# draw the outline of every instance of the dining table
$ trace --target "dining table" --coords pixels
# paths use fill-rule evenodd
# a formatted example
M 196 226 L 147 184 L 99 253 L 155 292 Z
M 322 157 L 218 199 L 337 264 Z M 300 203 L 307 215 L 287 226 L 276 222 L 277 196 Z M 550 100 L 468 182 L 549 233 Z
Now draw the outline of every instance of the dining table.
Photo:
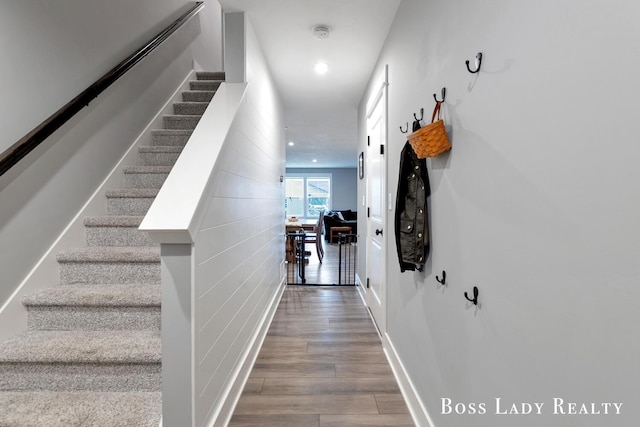
M 287 219 L 285 223 L 286 229 L 286 238 L 285 247 L 286 261 L 291 262 L 297 262 L 295 241 L 302 236 L 304 236 L 305 231 L 314 231 L 318 220 L 308 219 L 299 219 L 292 221 Z

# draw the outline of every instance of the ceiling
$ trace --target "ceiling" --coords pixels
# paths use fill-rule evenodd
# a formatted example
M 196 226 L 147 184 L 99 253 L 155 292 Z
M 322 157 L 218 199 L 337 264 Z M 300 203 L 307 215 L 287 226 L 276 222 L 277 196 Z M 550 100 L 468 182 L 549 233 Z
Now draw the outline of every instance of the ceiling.
M 357 110 L 363 93 L 401 0 L 219 0 L 225 12 L 245 11 L 259 40 L 284 104 L 286 140 L 295 143 L 286 150 L 286 167 L 336 168 L 356 167 L 357 127 Z M 312 29 L 320 24 L 331 28 L 330 36 L 322 41 L 314 38 Z M 328 64 L 328 72 L 320 76 L 313 68 L 318 61 Z

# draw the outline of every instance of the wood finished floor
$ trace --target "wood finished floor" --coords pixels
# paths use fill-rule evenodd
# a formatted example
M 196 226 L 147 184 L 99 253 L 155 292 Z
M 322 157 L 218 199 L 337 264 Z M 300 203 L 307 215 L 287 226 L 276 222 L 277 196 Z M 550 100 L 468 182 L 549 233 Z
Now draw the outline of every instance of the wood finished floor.
M 354 287 L 325 287 L 288 285 L 230 423 L 229 427 L 336 427 L 391 426 L 396 427 L 415 426 L 384 355 L 379 337 L 371 320 Z

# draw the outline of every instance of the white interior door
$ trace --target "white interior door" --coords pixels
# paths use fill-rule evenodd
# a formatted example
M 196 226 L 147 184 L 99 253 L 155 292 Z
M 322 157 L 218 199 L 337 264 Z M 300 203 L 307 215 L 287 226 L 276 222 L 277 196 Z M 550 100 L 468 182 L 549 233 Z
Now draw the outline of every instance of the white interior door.
M 386 263 L 385 242 L 387 233 L 385 229 L 386 211 L 386 165 L 384 153 L 387 138 L 386 121 L 386 77 L 378 92 L 367 105 L 367 127 L 368 137 L 367 198 L 368 206 L 366 254 L 367 252 L 367 282 L 368 286 L 366 300 L 379 330 L 384 333 L 386 326 L 386 288 L 385 267 Z

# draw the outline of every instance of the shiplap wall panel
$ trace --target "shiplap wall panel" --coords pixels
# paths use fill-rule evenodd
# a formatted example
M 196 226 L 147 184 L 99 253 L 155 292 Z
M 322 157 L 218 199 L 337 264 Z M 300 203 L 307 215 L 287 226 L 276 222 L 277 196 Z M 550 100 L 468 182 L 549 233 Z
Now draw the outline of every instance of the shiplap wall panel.
M 272 259 L 270 258 L 260 260 L 254 259 L 251 260 L 257 261 L 253 265 L 257 270 L 251 272 L 251 275 L 247 277 L 247 271 L 251 271 L 246 263 L 240 273 L 244 272 L 242 283 L 230 281 L 234 286 L 227 287 L 222 294 L 218 303 L 210 304 L 216 312 L 209 317 L 203 316 L 202 325 L 199 331 L 199 335 L 211 337 L 208 346 L 204 345 L 200 348 L 200 352 L 197 356 L 203 361 L 217 344 L 216 340 L 223 335 L 223 331 L 233 322 L 233 318 L 237 315 L 238 307 L 243 304 L 255 289 L 256 283 L 260 283 L 264 278 L 264 271 L 269 271 L 269 266 L 264 264 Z M 241 275 L 236 275 L 235 280 L 239 280 Z M 205 370 L 201 374 L 206 375 Z
M 253 204 L 251 200 L 245 199 L 231 198 L 213 197 L 211 203 L 214 204 L 219 211 L 219 214 L 214 218 L 206 218 L 202 225 L 202 230 L 206 230 L 218 226 L 248 218 L 253 217 L 254 213 L 248 209 L 253 208 Z
M 273 279 L 278 273 L 278 267 L 272 267 L 272 270 L 265 270 L 264 281 L 256 285 L 253 293 L 246 299 L 244 304 L 237 310 L 229 328 L 218 343 L 219 350 L 210 353 L 210 357 L 206 359 L 207 365 L 216 367 L 213 371 L 207 371 L 210 375 L 202 375 L 202 379 L 209 378 L 207 383 L 202 382 L 202 388 L 196 391 L 206 401 L 218 401 L 222 396 L 223 391 L 218 384 L 229 384 L 233 370 L 237 363 L 237 356 L 233 350 L 237 348 L 242 348 L 249 341 L 256 323 L 258 323 L 262 315 L 262 307 L 266 306 L 278 285 L 278 281 Z M 273 257 L 264 264 L 275 265 Z M 204 368 L 199 371 L 204 372 Z
M 250 277 L 240 286 L 234 295 L 234 299 L 238 304 L 231 304 L 227 302 L 215 317 L 215 321 L 211 322 L 201 331 L 205 333 L 207 329 L 212 335 L 214 334 L 220 338 L 208 348 L 200 348 L 202 353 L 198 355 L 202 367 L 200 374 L 205 378 L 210 378 L 215 370 L 217 370 L 229 347 L 231 342 L 235 341 L 238 331 L 243 327 L 247 318 L 246 311 L 252 312 L 255 308 L 251 301 L 253 295 L 259 290 L 261 285 L 267 283 L 268 279 L 263 273 L 270 271 L 268 263 L 272 258 L 267 258 L 262 264 L 258 264 L 259 270 L 254 271 Z M 224 333 L 229 331 L 234 333 Z M 225 351 L 218 351 L 221 349 Z
M 243 311 L 241 316 L 246 316 L 246 320 L 238 331 L 233 342 L 228 343 L 230 348 L 238 347 L 247 342 L 253 332 L 253 325 L 259 322 L 263 312 L 259 308 L 268 304 L 271 298 L 273 290 L 277 288 L 277 283 L 269 283 L 265 282 L 258 287 L 256 291 L 247 302 L 246 307 L 254 307 L 253 312 Z M 226 383 L 230 383 L 233 370 L 236 363 L 235 356 L 227 351 L 219 362 L 217 370 L 213 372 L 209 382 L 205 385 L 201 392 L 201 397 L 208 401 L 218 401 L 222 396 L 223 391 L 216 384 Z M 268 276 L 272 276 L 274 272 L 267 271 Z M 233 334 L 227 334 L 229 337 Z

